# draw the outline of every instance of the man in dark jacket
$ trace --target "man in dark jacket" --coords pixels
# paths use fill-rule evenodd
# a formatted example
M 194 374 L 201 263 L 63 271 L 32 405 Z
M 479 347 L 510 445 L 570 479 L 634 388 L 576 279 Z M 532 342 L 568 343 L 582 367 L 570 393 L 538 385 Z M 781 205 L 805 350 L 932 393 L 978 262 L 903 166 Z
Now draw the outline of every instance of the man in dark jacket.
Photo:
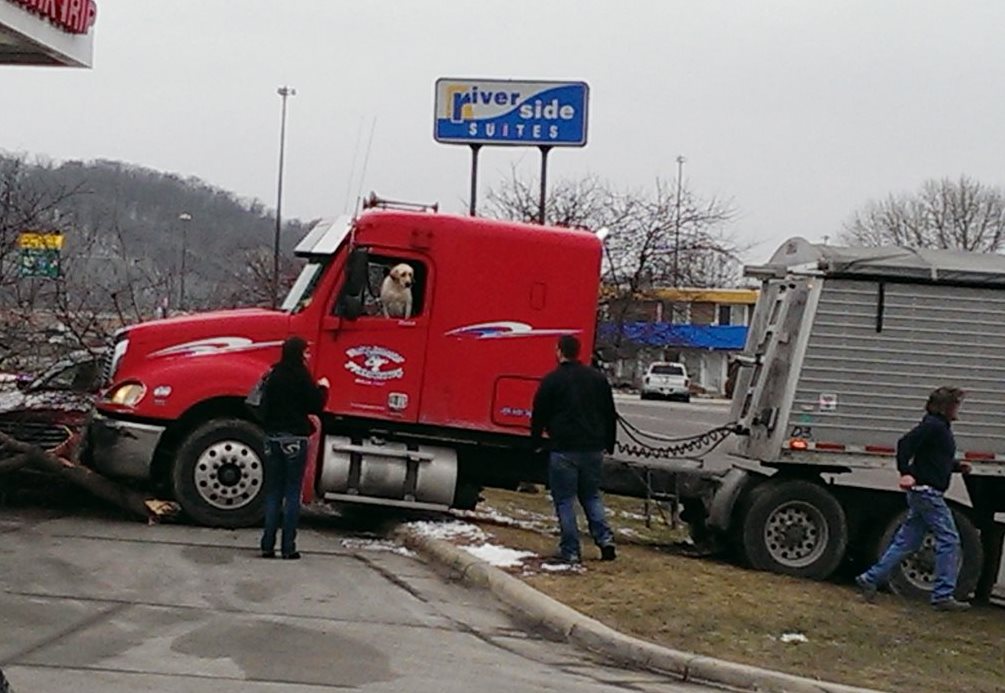
M 300 559 L 300 554 L 296 548 L 296 535 L 300 511 L 303 477 L 307 459 L 308 441 L 312 428 L 308 415 L 321 415 L 327 399 L 328 381 L 323 378 L 315 385 L 307 366 L 307 342 L 299 337 L 292 337 L 283 342 L 281 360 L 274 365 L 266 380 L 262 399 L 263 423 L 266 435 L 265 486 L 265 517 L 261 548 L 263 558 L 274 558 L 276 535 L 282 518 L 281 556 L 285 559 Z
M 956 461 L 956 446 L 950 423 L 956 419 L 964 394 L 961 389 L 941 386 L 930 394 L 926 407 L 926 415 L 918 425 L 899 440 L 897 447 L 897 466 L 901 475 L 899 485 L 907 493 L 908 515 L 878 563 L 855 580 L 868 602 L 873 599 L 879 586 L 885 583 L 894 569 L 908 556 L 919 549 L 927 532 L 932 532 L 935 538 L 935 582 L 931 597 L 931 605 L 938 610 L 959 611 L 969 609 L 969 604 L 956 601 L 954 596 L 959 568 L 960 539 L 952 514 L 943 497 L 949 486 L 952 472 L 970 473 L 970 463 Z
M 560 366 L 544 378 L 535 396 L 532 417 L 532 438 L 535 449 L 543 446 L 542 434 L 546 431 L 549 437 L 549 484 L 561 531 L 560 552 L 563 559 L 574 564 L 581 560 L 579 535 L 575 512 L 575 501 L 577 497 L 587 517 L 590 532 L 604 560 L 615 560 L 616 554 L 612 532 L 606 521 L 600 491 L 603 451 L 613 452 L 616 440 L 616 413 L 611 389 L 603 374 L 578 362 L 581 346 L 578 338 L 568 335 L 560 338 L 556 355 Z

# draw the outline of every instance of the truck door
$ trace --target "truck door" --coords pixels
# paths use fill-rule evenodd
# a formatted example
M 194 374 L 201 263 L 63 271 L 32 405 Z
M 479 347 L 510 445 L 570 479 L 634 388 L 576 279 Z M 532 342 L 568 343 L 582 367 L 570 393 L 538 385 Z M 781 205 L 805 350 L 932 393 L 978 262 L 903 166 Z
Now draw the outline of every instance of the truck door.
M 359 296 L 361 312 L 359 317 L 351 318 L 337 299 L 332 299 L 319 339 L 316 377 L 328 377 L 331 385 L 328 410 L 336 414 L 414 422 L 418 420 L 431 302 L 433 276 L 429 259 L 416 253 L 386 252 L 374 249 L 366 254 L 366 280 Z M 403 265 L 411 269 L 411 280 L 396 278 L 397 298 L 411 293 L 411 312 L 407 317 L 392 309 L 402 301 L 387 301 L 388 307 L 381 303 L 381 286 L 394 269 Z

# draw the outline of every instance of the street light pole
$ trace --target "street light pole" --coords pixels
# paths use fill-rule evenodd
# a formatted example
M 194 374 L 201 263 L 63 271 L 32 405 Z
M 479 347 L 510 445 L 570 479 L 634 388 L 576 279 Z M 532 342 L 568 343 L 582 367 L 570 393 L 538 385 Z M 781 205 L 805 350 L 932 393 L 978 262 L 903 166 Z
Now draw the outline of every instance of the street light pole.
M 679 265 L 680 235 L 681 213 L 682 175 L 683 165 L 686 160 L 683 155 L 679 155 L 676 159 L 678 165 L 677 180 L 675 226 L 673 268 L 674 286 L 678 288 L 680 284 Z
M 277 88 L 277 94 L 282 98 L 282 109 L 280 139 L 277 203 L 276 216 L 276 223 L 274 241 L 272 308 L 277 308 L 279 300 L 279 264 L 281 223 L 283 187 L 283 181 L 287 101 L 288 97 L 296 95 L 296 89 L 286 86 Z
M 192 221 L 192 216 L 187 213 L 182 213 L 178 215 L 178 219 L 182 224 L 182 251 L 180 277 L 179 310 L 185 311 L 185 284 L 186 270 L 187 242 L 188 222 Z

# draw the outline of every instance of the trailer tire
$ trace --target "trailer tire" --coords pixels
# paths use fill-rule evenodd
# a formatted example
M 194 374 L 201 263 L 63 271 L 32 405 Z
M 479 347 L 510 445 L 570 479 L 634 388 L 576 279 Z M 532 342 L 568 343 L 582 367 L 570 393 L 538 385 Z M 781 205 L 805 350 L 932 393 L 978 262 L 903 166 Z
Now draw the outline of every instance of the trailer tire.
M 742 551 L 749 565 L 756 569 L 812 579 L 827 579 L 844 559 L 848 540 L 847 520 L 842 506 L 826 489 L 810 481 L 790 479 L 772 479 L 752 489 L 744 504 L 741 528 Z
M 895 594 L 914 599 L 926 599 L 930 597 L 934 572 L 934 541 L 929 533 L 921 550 L 907 559 L 892 572 L 888 585 Z M 960 537 L 962 560 L 957 582 L 956 599 L 967 600 L 975 591 L 982 572 L 984 553 L 979 531 L 966 514 L 953 509 L 953 516 Z M 893 516 L 874 547 L 874 559 L 878 560 L 890 543 L 907 514 L 906 510 Z
M 264 437 L 260 428 L 242 419 L 228 418 L 212 420 L 194 429 L 183 440 L 176 454 L 171 473 L 173 495 L 189 518 L 200 525 L 229 528 L 254 526 L 262 523 L 264 500 Z

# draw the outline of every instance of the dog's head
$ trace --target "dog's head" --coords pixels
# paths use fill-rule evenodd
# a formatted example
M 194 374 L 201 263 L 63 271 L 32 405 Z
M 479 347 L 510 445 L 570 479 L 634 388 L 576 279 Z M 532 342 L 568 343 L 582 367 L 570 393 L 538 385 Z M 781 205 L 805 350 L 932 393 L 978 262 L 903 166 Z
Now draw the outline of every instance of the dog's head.
M 413 268 L 406 264 L 402 263 L 397 265 L 391 269 L 389 275 L 395 283 L 404 288 L 410 288 L 414 282 L 414 272 Z

